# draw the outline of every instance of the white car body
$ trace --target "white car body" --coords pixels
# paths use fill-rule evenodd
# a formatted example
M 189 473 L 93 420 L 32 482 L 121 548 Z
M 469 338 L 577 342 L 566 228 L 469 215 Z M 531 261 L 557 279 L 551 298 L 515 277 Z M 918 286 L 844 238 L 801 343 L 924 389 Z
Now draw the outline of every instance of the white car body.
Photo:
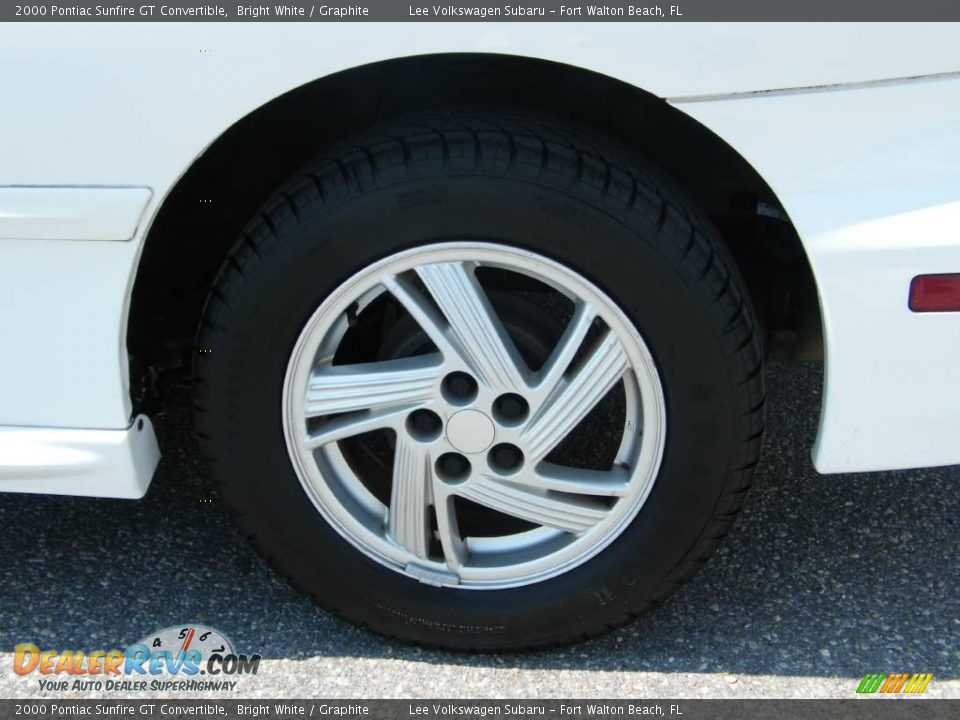
M 813 463 L 826 474 L 960 463 L 960 313 L 912 313 L 907 304 L 910 281 L 916 274 L 960 272 L 960 54 L 952 24 L 785 24 L 455 23 L 420 26 L 401 24 L 93 24 L 21 24 L 0 29 L 3 106 L 0 119 L 0 491 L 139 498 L 146 490 L 159 455 L 149 418 L 133 415 L 126 343 L 130 298 L 145 240 L 167 197 L 195 160 L 235 122 L 291 89 L 341 71 L 395 58 L 444 53 L 483 53 L 542 59 L 600 73 L 662 98 L 707 127 L 742 155 L 773 190 L 798 232 L 814 275 L 823 323 L 826 380 Z

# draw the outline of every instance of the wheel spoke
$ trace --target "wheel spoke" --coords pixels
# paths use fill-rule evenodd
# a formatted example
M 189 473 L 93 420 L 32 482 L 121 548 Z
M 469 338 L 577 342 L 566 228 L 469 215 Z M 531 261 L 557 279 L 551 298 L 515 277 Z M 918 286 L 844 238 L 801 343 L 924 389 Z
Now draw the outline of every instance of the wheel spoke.
M 487 477 L 478 477 L 456 491 L 462 496 L 478 504 L 533 523 L 573 533 L 578 533 L 588 530 L 605 517 L 608 511 L 605 507 L 588 499 L 523 488 L 508 481 Z
M 409 413 L 410 407 L 398 407 L 379 411 L 361 411 L 340 416 L 325 423 L 319 428 L 308 432 L 303 441 L 305 448 L 311 451 L 328 444 L 376 430 L 392 428 Z
M 432 399 L 440 377 L 440 360 L 435 354 L 382 362 L 329 367 L 312 373 L 308 382 L 305 406 L 305 417 L 309 418 L 365 410 L 374 410 L 399 406 L 416 406 Z
M 412 410 L 427 404 L 433 399 L 441 373 L 440 357 L 435 354 L 382 362 L 328 367 L 312 372 L 308 380 L 304 409 L 305 418 L 317 418 L 330 415 L 336 415 L 318 428 L 311 429 L 305 440 L 305 446 L 311 450 L 326 444 L 373 430 L 391 427 Z
M 571 376 L 561 376 L 554 387 L 548 389 L 545 398 L 521 434 L 528 450 L 529 460 L 535 463 L 543 459 L 600 401 L 622 376 L 629 366 L 627 357 L 615 335 L 610 331 L 605 336 Z
M 381 282 L 417 323 L 430 339 L 447 362 L 458 360 L 463 363 L 463 353 L 449 329 L 448 323 L 436 310 L 426 297 L 415 286 L 401 275 L 387 275 Z
M 465 562 L 466 552 L 454 509 L 454 496 L 447 493 L 440 483 L 435 483 L 434 507 L 437 520 L 437 530 L 447 567 L 454 572 L 459 572 Z
M 421 316 L 417 319 L 434 327 L 423 327 L 429 336 L 442 335 L 449 349 L 456 353 L 461 361 L 489 388 L 504 391 L 513 391 L 527 386 L 525 365 L 470 266 L 465 263 L 447 263 L 421 266 L 415 271 L 446 319 L 446 327 L 437 327 L 437 320 L 419 303 L 415 310 Z
M 420 558 L 428 558 L 430 528 L 428 508 L 430 500 L 432 473 L 431 459 L 425 446 L 413 441 L 402 434 L 398 434 L 393 466 L 392 490 L 388 519 L 388 533 L 395 542 Z
M 547 490 L 584 495 L 610 497 L 619 497 L 628 494 L 630 474 L 626 468 L 618 467 L 608 471 L 589 470 L 562 466 L 549 463 L 541 463 L 536 469 L 526 470 L 515 477 L 511 477 L 511 481 L 523 486 Z
M 553 352 L 539 372 L 539 379 L 536 384 L 535 393 L 541 397 L 557 386 L 575 356 L 597 315 L 589 304 L 580 301 L 576 307 L 574 314 Z

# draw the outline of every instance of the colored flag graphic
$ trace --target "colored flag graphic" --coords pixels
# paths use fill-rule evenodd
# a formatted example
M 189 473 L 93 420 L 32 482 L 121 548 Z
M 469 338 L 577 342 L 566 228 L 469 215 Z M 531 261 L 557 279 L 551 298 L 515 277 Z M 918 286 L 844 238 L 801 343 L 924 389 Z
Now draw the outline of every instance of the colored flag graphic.
M 930 673 L 893 673 L 889 674 L 877 673 L 869 673 L 864 676 L 856 690 L 857 694 L 897 694 L 901 693 L 908 694 L 919 694 L 924 692 L 934 676 Z

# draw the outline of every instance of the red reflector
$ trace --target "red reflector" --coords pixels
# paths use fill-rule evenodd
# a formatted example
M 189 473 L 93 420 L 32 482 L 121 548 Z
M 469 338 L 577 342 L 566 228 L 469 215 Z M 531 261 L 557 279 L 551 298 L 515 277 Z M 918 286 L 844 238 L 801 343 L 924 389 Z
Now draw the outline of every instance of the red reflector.
M 921 275 L 913 278 L 910 285 L 909 308 L 915 312 L 939 312 L 960 311 L 960 273 Z

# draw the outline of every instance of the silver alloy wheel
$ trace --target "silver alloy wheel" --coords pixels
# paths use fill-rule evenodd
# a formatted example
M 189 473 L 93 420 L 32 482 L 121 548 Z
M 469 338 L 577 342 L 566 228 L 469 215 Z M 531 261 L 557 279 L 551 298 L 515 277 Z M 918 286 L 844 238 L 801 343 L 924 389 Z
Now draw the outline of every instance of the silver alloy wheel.
M 571 269 L 530 251 L 481 242 L 450 242 L 395 253 L 357 273 L 330 295 L 309 319 L 293 350 L 283 388 L 283 421 L 288 450 L 302 486 L 323 517 L 353 546 L 383 565 L 428 584 L 483 589 L 515 587 L 557 576 L 595 556 L 629 525 L 649 495 L 660 466 L 666 429 L 663 393 L 651 353 L 624 313 L 598 288 Z M 559 341 L 536 372 L 524 361 L 478 278 L 478 267 L 525 275 L 566 297 L 572 309 Z M 388 292 L 427 336 L 434 352 L 354 364 L 333 362 L 342 341 L 359 314 Z M 610 469 L 580 469 L 551 462 L 552 453 L 618 384 L 622 389 L 624 423 L 612 430 L 622 436 Z M 378 429 L 395 434 L 389 502 L 377 498 L 343 452 L 342 442 Z M 499 535 L 464 536 L 459 532 L 455 497 L 527 523 L 530 529 Z

